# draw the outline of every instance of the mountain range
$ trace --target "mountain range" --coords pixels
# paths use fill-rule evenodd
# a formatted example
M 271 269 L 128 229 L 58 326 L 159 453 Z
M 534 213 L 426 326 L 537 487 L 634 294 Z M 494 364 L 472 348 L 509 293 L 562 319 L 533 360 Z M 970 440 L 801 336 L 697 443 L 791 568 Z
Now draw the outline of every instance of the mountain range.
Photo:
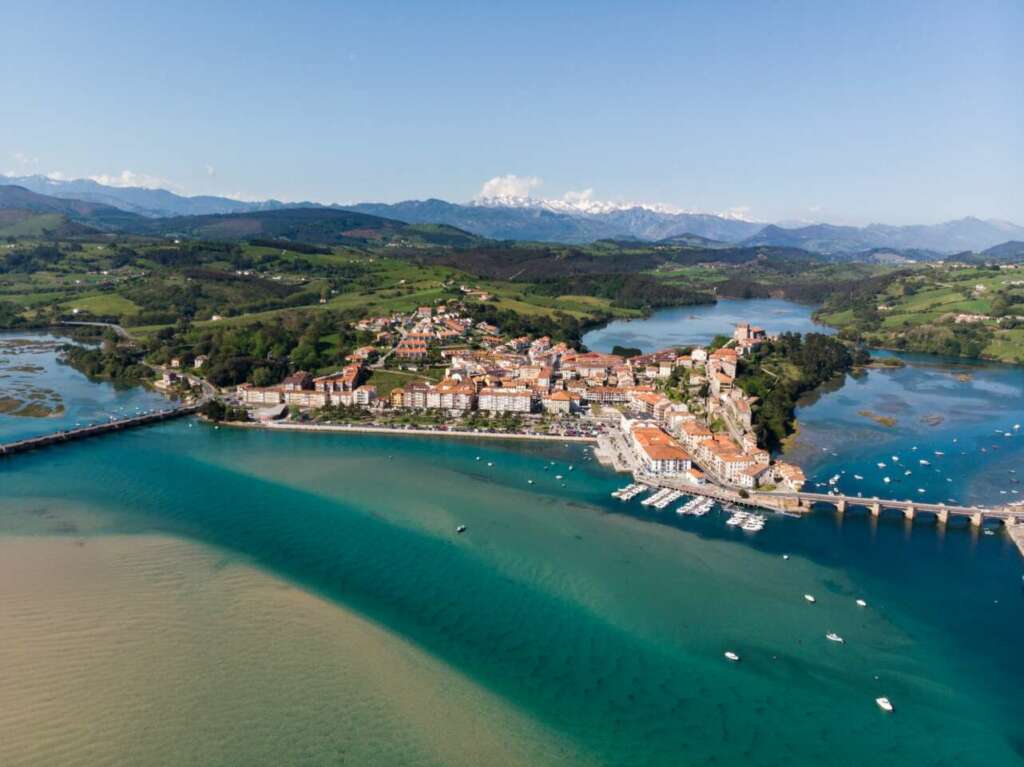
M 735 245 L 793 247 L 830 256 L 845 257 L 881 250 L 916 259 L 966 252 L 980 252 L 1006 242 L 1024 240 L 1024 228 L 1009 222 L 968 217 L 934 225 L 897 226 L 877 224 L 860 227 L 817 224 L 794 227 L 748 221 L 724 215 L 679 212 L 659 206 L 623 206 L 604 203 L 540 200 L 533 198 L 492 198 L 461 204 L 436 199 L 414 200 L 395 203 L 360 203 L 349 205 L 326 205 L 310 202 L 287 203 L 275 200 L 248 202 L 214 196 L 187 197 L 162 189 L 108 186 L 89 179 L 59 180 L 38 176 L 2 177 L 2 182 L 51 198 L 77 201 L 77 205 L 97 205 L 89 216 L 71 215 L 70 219 L 102 229 L 161 230 L 159 224 L 149 227 L 119 219 L 118 211 L 149 219 L 238 214 L 305 208 L 354 212 L 410 224 L 443 225 L 489 239 L 573 243 L 587 243 L 604 239 L 658 242 L 686 237 Z

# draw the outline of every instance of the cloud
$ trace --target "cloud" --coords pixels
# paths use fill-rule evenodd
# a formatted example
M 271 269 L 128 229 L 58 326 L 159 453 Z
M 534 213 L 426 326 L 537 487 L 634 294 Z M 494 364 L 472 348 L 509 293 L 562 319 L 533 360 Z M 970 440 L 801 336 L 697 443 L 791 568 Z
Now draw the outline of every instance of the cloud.
M 88 176 L 89 179 L 106 186 L 119 187 L 139 187 L 151 189 L 159 188 L 172 189 L 176 187 L 169 180 L 143 173 L 139 173 L 129 170 L 124 170 L 119 174 L 115 175 L 103 174 Z
M 534 176 L 524 177 L 511 174 L 496 176 L 484 183 L 477 198 L 506 197 L 529 197 L 531 190 L 543 184 L 542 179 Z
M 562 199 L 566 202 L 574 204 L 588 203 L 592 201 L 594 192 L 593 188 L 586 188 L 586 189 L 575 191 L 571 190 L 565 193 Z
M 33 167 L 39 165 L 39 158 L 37 157 L 31 156 L 23 152 L 17 151 L 12 153 L 12 157 L 17 165 L 22 168 Z
M 206 165 L 205 167 L 206 175 L 213 178 L 216 174 L 216 169 L 211 165 Z

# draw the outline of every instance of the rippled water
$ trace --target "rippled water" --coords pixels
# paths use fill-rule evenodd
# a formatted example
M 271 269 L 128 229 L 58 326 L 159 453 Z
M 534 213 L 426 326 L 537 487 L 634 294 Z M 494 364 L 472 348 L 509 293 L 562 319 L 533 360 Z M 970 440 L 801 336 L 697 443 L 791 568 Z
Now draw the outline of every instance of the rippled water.
M 951 525 L 942 534 L 931 525 L 854 514 L 772 518 L 756 537 L 725 526 L 720 511 L 698 520 L 611 499 L 609 492 L 627 481 L 598 466 L 585 446 L 556 444 L 236 430 L 178 421 L 0 461 L 0 663 L 18 672 L 0 676 L 0 761 L 7 764 L 295 763 L 324 764 L 568 764 L 693 765 L 859 764 L 1010 765 L 1023 763 L 1024 728 L 1016 711 L 1023 675 L 1016 655 L 1024 630 L 1021 558 L 1006 538 Z M 983 442 L 1020 406 L 1021 378 L 1014 368 L 975 366 L 970 380 L 926 366 L 870 373 L 802 408 L 800 443 L 813 479 L 884 453 L 935 450 L 929 439 Z M 957 471 L 938 461 L 952 493 L 979 498 L 1019 438 L 1001 436 L 996 463 L 962 460 Z M 898 424 L 888 429 L 856 413 L 888 407 Z M 881 694 L 893 699 L 897 713 L 885 716 L 873 702 Z M 739 665 L 723 660 L 727 648 L 743 656 Z M 825 640 L 829 630 L 846 637 L 843 646 Z

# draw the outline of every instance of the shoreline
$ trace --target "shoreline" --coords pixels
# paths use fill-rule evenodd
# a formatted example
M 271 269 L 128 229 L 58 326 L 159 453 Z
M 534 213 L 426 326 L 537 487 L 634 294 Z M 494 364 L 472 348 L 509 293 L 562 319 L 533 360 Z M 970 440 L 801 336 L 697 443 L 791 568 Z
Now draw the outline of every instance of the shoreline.
M 229 421 L 223 421 L 216 424 L 239 428 L 293 431 L 340 433 L 363 433 L 408 436 L 421 436 L 523 440 L 582 443 L 587 444 L 597 444 L 597 438 L 580 436 L 537 435 L 532 434 L 480 432 L 456 430 L 420 429 L 400 429 L 384 427 L 358 426 L 326 424 L 268 423 Z

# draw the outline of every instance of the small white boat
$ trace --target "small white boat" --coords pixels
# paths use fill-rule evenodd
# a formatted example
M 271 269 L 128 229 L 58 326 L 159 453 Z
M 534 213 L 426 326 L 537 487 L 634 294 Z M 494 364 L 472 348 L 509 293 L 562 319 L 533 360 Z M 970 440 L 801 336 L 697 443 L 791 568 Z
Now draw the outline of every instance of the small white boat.
M 739 655 L 732 651 L 726 651 L 723 656 L 730 661 L 734 662 L 738 662 L 740 659 Z
M 926 465 L 924 466 L 931 465 L 929 461 L 925 459 L 920 459 L 919 462 L 920 465 Z
M 461 524 L 457 526 L 456 530 L 457 534 L 461 534 L 465 532 L 467 528 L 465 524 Z
M 892 456 L 891 457 L 892 461 L 897 462 L 899 461 L 899 457 L 895 455 L 894 455 Z
M 856 601 L 856 605 L 863 608 L 867 606 L 867 604 L 865 600 L 858 598 Z
M 555 476 L 556 481 L 557 480 L 559 480 L 563 479 L 563 475 L 559 475 L 561 474 Z
M 487 465 L 489 467 L 493 467 L 493 462 L 488 462 Z
M 878 468 L 882 468 L 882 469 L 886 468 L 886 464 L 883 462 L 878 462 L 877 464 Z
M 854 474 L 853 477 L 857 480 L 863 480 L 863 476 L 862 476 L 858 474 Z
M 884 711 L 889 712 L 893 712 L 894 708 L 890 700 L 886 697 L 880 697 L 876 699 L 876 704 Z
M 887 483 L 887 484 L 891 482 L 891 479 L 887 476 L 883 478 L 883 482 Z
M 534 484 L 534 480 L 530 479 L 527 481 L 529 482 L 527 483 L 531 485 Z
M 838 643 L 845 643 L 845 640 L 839 635 L 834 632 L 830 632 L 826 634 L 826 638 L 830 641 Z
M 816 602 L 816 598 L 812 595 L 810 594 L 804 594 L 804 598 L 807 602 L 812 603 L 812 604 Z
M 783 554 L 782 557 L 784 560 L 788 560 L 790 557 L 790 555 L 788 554 Z

